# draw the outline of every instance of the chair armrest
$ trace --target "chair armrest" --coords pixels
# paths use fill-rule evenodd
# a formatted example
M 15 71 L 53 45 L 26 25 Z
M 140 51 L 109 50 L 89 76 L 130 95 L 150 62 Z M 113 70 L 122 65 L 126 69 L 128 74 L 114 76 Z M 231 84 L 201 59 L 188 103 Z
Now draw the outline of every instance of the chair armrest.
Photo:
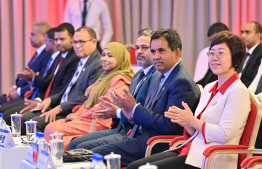
M 24 97 L 28 99 L 34 92 L 35 91 L 30 90 L 28 91 L 24 94 Z
M 72 110 L 73 114 L 74 113 L 83 105 L 76 105 Z
M 184 136 L 175 136 L 177 137 L 173 138 L 169 144 L 169 147 L 170 145 L 171 149 L 175 148 L 180 144 L 182 144 L 187 141 L 185 140 Z
M 206 169 L 210 169 L 211 163 L 211 161 L 215 155 L 220 154 L 246 154 L 251 153 L 246 150 L 248 150 L 248 146 L 242 145 L 213 145 L 208 147 L 204 150 L 203 155 L 206 156 L 203 169 L 204 168 Z
M 245 167 L 250 160 L 255 158 L 257 156 L 250 156 L 252 157 L 248 157 L 243 160 L 240 165 L 240 167 L 245 168 Z
M 153 146 L 159 143 L 168 143 L 173 139 L 177 137 L 181 137 L 182 136 L 172 135 L 167 135 L 165 136 L 156 136 L 152 137 L 147 141 L 147 145 L 148 145 L 146 150 L 145 157 L 147 157 L 151 155 L 152 148 L 155 147 Z
M 249 168 L 253 167 L 256 163 L 262 162 L 262 157 L 260 156 L 251 156 L 253 157 L 248 157 L 249 159 L 246 164 L 246 165 L 243 166 L 243 168 Z M 242 161 L 241 165 L 242 167 L 242 163 L 243 163 Z M 247 159 L 243 160 L 244 161 Z

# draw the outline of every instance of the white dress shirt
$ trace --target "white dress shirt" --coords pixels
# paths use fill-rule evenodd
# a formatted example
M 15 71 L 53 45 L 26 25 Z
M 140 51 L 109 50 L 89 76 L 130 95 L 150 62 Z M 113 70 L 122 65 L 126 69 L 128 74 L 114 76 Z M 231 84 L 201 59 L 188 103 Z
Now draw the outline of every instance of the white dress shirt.
M 106 44 L 110 42 L 113 34 L 113 31 L 112 24 L 108 7 L 105 1 L 101 0 L 88 0 L 87 4 L 87 8 L 86 25 L 94 29 L 95 33 L 96 31 L 97 40 L 100 41 L 100 45 L 102 49 L 104 48 Z M 72 24 L 74 27 L 76 29 L 82 26 L 82 13 L 84 6 L 84 0 L 69 0 L 66 4 L 64 16 L 64 22 L 68 22 Z M 102 39 L 101 40 L 102 29 L 101 22 L 102 20 L 103 30 L 104 30 Z

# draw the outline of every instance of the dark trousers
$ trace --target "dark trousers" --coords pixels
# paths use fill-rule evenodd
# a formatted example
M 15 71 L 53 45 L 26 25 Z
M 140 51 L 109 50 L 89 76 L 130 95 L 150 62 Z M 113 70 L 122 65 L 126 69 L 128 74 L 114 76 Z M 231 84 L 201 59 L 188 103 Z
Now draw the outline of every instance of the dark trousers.
M 179 152 L 175 151 L 173 152 L 165 152 L 152 155 L 146 158 L 141 159 L 133 162 L 128 165 L 127 168 L 128 169 L 138 169 L 139 166 L 144 165 L 148 162 L 152 165 L 156 165 L 158 168 L 159 169 L 199 169 L 199 168 L 186 164 L 185 163 L 187 156 L 178 156 L 179 154 Z
M 31 118 L 33 121 L 37 121 L 37 131 L 44 132 L 45 127 L 49 124 L 49 120 L 48 122 L 45 122 L 45 115 L 44 117 L 40 117 L 40 115 L 42 115 L 41 111 L 33 111 L 35 112 L 31 112 L 26 114 L 22 116 L 21 123 L 21 135 L 26 135 L 26 126 L 25 122 L 30 120 Z M 61 119 L 63 119 L 67 116 L 63 114 L 59 114 L 56 116 L 56 120 Z
M 101 145 L 105 142 L 104 139 L 108 137 L 106 136 L 111 136 L 112 134 L 112 137 L 121 136 L 127 135 L 125 133 L 121 131 L 122 132 L 117 133 L 116 134 L 115 129 L 108 129 L 110 130 L 106 130 L 98 131 L 81 136 L 77 138 L 70 142 L 69 146 L 69 150 L 75 149 L 78 148 L 84 148 L 89 150 L 96 147 Z M 107 144 L 109 141 L 108 139 Z

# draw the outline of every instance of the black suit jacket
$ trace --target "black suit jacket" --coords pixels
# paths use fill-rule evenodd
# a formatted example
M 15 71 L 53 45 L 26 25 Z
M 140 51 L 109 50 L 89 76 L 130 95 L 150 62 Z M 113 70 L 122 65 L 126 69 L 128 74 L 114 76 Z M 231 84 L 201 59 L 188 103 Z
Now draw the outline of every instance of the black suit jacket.
M 64 58 L 59 68 L 55 78 L 52 84 L 51 90 L 50 91 L 49 96 L 51 96 L 60 92 L 65 88 L 71 79 L 77 67 L 77 65 L 80 59 L 77 57 L 75 53 L 73 48 L 71 48 L 68 52 L 67 56 Z M 59 62 L 61 57 L 61 52 L 56 58 L 52 65 L 48 71 L 46 77 L 44 78 L 40 76 L 35 76 L 34 82 L 34 86 L 39 88 L 39 96 L 42 100 L 43 99 L 46 91 L 53 77 L 55 71 Z
M 77 81 L 72 87 L 69 93 L 68 98 L 66 102 L 60 104 L 63 94 L 65 92 L 68 85 L 60 92 L 50 97 L 52 101 L 51 104 L 52 108 L 58 105 L 61 104 L 60 105 L 62 109 L 62 113 L 66 115 L 72 112 L 73 107 L 80 104 L 83 104 L 87 97 L 83 95 L 85 94 L 85 90 L 97 80 L 100 76 L 103 71 L 103 69 L 101 63 L 101 54 L 97 51 L 99 50 L 95 50 L 89 57 L 90 57 L 87 61 L 81 73 L 80 73 L 79 77 Z M 70 80 L 68 84 L 69 84 L 71 80 Z
M 44 69 L 45 71 L 45 68 L 49 59 L 51 56 L 51 54 L 45 51 L 45 48 L 36 59 L 32 65 L 29 67 L 35 72 L 40 72 L 40 77 L 41 76 L 43 72 Z M 28 81 L 23 80 L 19 80 L 17 77 L 16 81 L 16 85 L 21 88 L 21 96 L 24 96 L 25 93 L 30 90 L 30 85 L 26 82 Z
M 250 84 L 251 84 L 255 77 L 258 71 L 258 69 L 261 63 L 262 55 L 262 47 L 261 42 L 254 50 L 250 56 L 250 57 L 244 68 L 242 72 L 241 78 L 240 78 L 241 80 L 247 88 L 248 88 Z
M 175 123 L 171 122 L 171 119 L 165 117 L 164 114 L 165 111 L 168 111 L 169 107 L 174 106 L 178 107 L 183 109 L 181 102 L 183 101 L 188 104 L 193 113 L 197 106 L 199 98 L 199 92 L 197 87 L 195 83 L 181 62 L 178 63 L 164 83 L 152 102 L 150 107 L 146 108 L 140 105 L 137 106 L 134 113 L 133 120 L 134 124 L 142 125 L 141 135 L 142 139 L 138 139 L 144 142 L 148 140 L 150 137 L 158 135 L 183 135 L 183 127 Z M 150 86 L 149 91 L 146 98 L 145 104 L 146 106 L 150 96 L 157 79 L 157 77 Z

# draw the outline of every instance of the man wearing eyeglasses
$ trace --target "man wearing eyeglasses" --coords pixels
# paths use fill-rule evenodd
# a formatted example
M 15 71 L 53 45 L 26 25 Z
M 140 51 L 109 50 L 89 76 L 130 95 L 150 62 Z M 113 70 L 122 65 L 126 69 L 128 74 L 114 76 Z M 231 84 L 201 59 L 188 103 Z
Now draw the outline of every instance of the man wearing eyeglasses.
M 7 124 L 11 125 L 10 115 L 16 112 L 20 112 L 22 114 L 29 113 L 36 105 L 47 97 L 61 92 L 64 87 L 68 84 L 74 73 L 76 69 L 79 59 L 76 55 L 73 48 L 72 44 L 73 38 L 75 31 L 72 25 L 67 23 L 63 23 L 56 28 L 51 29 L 47 32 L 47 36 L 45 39 L 46 51 L 52 54 L 51 58 L 48 61 L 48 63 L 43 71 L 38 73 L 34 71 L 28 67 L 26 71 L 16 74 L 19 78 L 27 81 L 31 86 L 31 90 L 33 90 L 32 96 L 28 98 L 31 99 L 23 101 L 14 103 L 11 105 L 0 110 L 0 112 L 4 114 L 4 118 Z
M 71 113 L 74 106 L 81 104 L 87 99 L 84 95 L 86 88 L 94 83 L 103 71 L 100 60 L 101 56 L 96 47 L 97 40 L 96 39 L 96 33 L 92 28 L 84 26 L 76 30 L 72 43 L 77 56 L 81 59 L 80 60 L 72 78 L 62 91 L 58 93 L 47 98 L 36 107 L 35 110 L 40 110 L 26 114 L 22 118 L 22 135 L 25 131 L 25 127 L 24 122 L 31 119 L 38 122 L 37 126 L 37 130 L 43 132 L 46 125 L 50 122 L 60 119 L 64 118 L 70 113 Z M 61 50 L 67 45 L 62 45 L 57 47 Z M 59 37 L 57 40 L 55 36 L 55 41 L 59 41 Z M 61 40 L 65 40 L 62 37 Z

